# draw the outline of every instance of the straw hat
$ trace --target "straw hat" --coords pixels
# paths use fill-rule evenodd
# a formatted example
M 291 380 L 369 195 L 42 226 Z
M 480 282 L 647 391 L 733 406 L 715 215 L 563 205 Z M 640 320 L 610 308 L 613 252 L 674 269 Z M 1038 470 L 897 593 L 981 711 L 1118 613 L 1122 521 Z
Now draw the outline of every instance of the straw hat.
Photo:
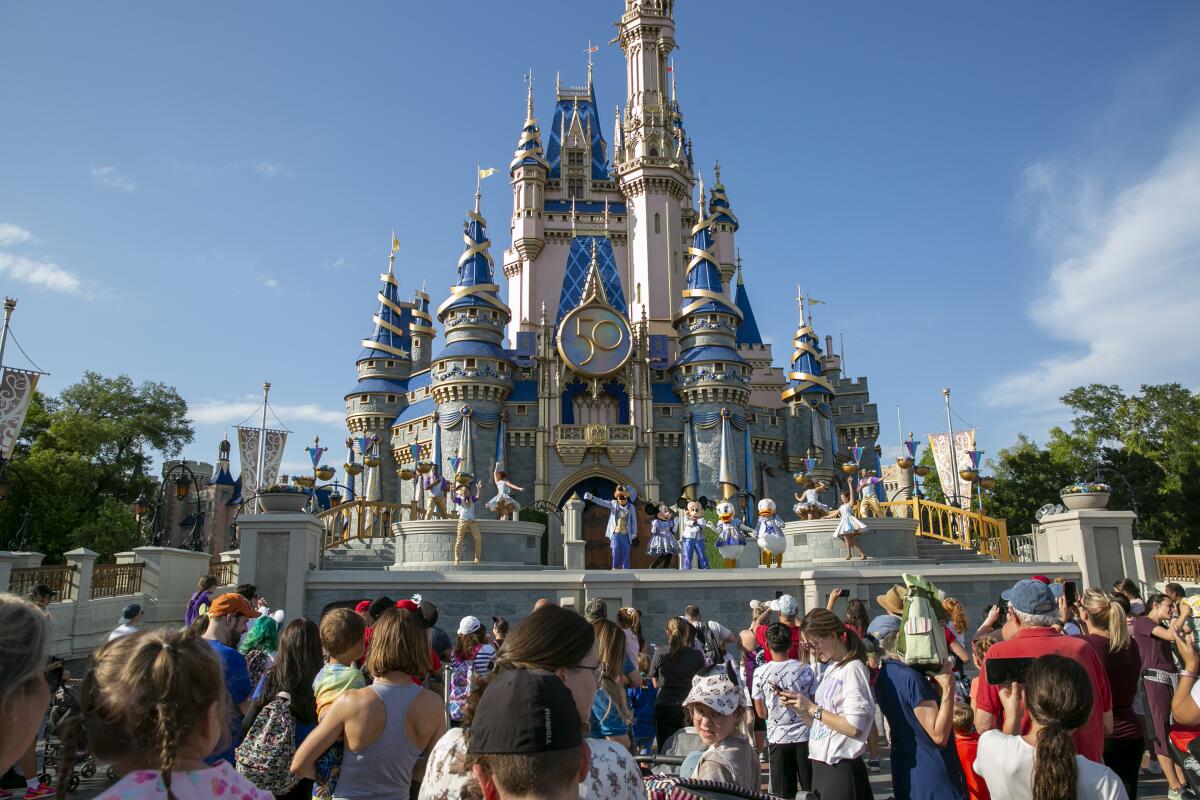
M 899 615 L 903 613 L 904 602 L 907 596 L 907 589 L 899 585 L 893 585 L 886 593 L 876 597 L 876 603 L 888 613 Z

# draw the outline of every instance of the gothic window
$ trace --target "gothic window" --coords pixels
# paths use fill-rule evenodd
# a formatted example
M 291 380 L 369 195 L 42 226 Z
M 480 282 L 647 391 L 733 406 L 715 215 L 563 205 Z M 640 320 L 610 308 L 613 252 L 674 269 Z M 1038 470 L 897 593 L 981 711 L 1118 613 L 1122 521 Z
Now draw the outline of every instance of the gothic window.
M 582 151 L 572 150 L 568 152 L 568 167 L 583 167 L 583 155 Z
M 649 151 L 650 157 L 654 158 L 658 157 L 659 153 L 657 147 L 651 147 Z
M 472 358 L 465 359 L 465 366 L 468 370 L 476 367 L 476 360 Z
M 516 415 L 527 415 L 528 411 L 528 405 L 516 405 Z
M 387 403 L 391 404 L 396 402 L 396 396 L 394 395 L 387 395 L 386 400 Z
M 573 198 L 583 198 L 584 194 L 584 182 L 583 178 L 576 177 L 568 178 L 568 197 Z
M 672 410 L 669 406 L 660 407 L 660 416 L 664 417 L 668 417 L 672 416 Z
M 660 214 L 656 212 L 654 216 L 654 228 L 655 234 L 661 233 L 661 223 Z

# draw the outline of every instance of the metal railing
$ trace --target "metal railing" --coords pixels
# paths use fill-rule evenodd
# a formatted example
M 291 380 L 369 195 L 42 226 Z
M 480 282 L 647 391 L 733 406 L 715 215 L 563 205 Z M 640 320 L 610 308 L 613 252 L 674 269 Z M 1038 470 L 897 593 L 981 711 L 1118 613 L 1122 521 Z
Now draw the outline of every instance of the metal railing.
M 988 517 L 978 512 L 915 497 L 906 501 L 892 501 L 880 503 L 885 512 L 897 517 L 907 517 L 918 521 L 918 535 L 955 544 L 1001 561 L 1012 561 L 1005 520 Z
M 1155 555 L 1155 561 L 1160 582 L 1180 581 L 1194 583 L 1200 583 L 1200 555 Z
M 343 545 L 353 540 L 388 538 L 392 536 L 390 528 L 392 522 L 400 520 L 401 509 L 407 507 L 394 503 L 356 499 L 322 511 L 316 517 L 324 527 L 323 550 Z
M 1035 541 L 1035 534 L 1016 534 L 1008 536 L 1008 542 L 1010 558 L 1008 560 L 1016 562 L 1032 562 L 1036 561 Z
M 227 560 L 223 561 L 214 561 L 210 563 L 209 570 L 209 574 L 214 576 L 217 580 L 217 585 L 222 587 L 235 585 L 235 573 L 237 568 L 238 562 L 234 560 Z
M 97 565 L 93 568 L 90 595 L 91 599 L 131 595 L 140 592 L 144 563 L 139 563 L 104 565 Z
M 36 585 L 43 584 L 58 593 L 58 600 L 74 599 L 76 583 L 76 569 L 70 565 L 12 569 L 11 573 L 9 591 L 20 596 L 26 596 Z

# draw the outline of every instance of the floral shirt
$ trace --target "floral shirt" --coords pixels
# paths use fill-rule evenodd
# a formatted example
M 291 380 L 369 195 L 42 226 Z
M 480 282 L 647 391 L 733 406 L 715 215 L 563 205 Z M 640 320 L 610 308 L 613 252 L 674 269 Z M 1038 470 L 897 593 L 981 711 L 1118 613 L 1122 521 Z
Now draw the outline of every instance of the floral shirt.
M 228 762 L 223 761 L 210 768 L 183 772 L 173 772 L 171 776 L 171 792 L 177 800 L 274 800 L 272 793 L 259 789 L 238 773 Z M 95 800 L 165 800 L 168 796 L 160 771 L 154 770 L 138 770 L 129 773 L 112 786 L 98 795 Z
M 639 769 L 633 757 L 624 747 L 609 740 L 589 738 L 587 742 L 591 752 L 591 763 L 588 777 L 579 785 L 579 797 L 583 800 L 644 800 L 646 794 Z M 447 732 L 435 745 L 428 757 L 425 775 L 420 789 L 419 800 L 462 800 L 462 786 L 475 781 L 466 764 L 466 741 L 462 728 L 454 728 Z

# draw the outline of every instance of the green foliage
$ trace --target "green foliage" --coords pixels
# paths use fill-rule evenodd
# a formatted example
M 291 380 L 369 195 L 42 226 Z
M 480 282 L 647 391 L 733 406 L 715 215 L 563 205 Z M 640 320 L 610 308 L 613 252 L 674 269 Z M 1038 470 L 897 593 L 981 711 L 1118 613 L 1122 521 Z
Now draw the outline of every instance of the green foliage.
M 128 507 L 141 492 L 153 497 L 157 482 L 146 476 L 156 452 L 172 458 L 194 437 L 185 402 L 172 387 L 149 381 L 136 386 L 128 376 L 109 378 L 90 371 L 56 398 L 35 394 L 10 467 L 25 480 L 14 480 L 9 500 L 0 504 L 0 532 L 16 532 L 25 509 L 32 511 L 25 547 L 45 553 L 49 562 L 61 561 L 62 552 L 85 545 L 107 558 L 136 544 L 137 529 Z M 0 547 L 16 543 L 0 541 Z
M 917 479 L 920 481 L 924 498 L 932 502 L 946 503 L 946 497 L 941 485 L 932 450 L 926 446 L 923 451 L 919 460 L 919 464 L 930 468 L 930 472 L 926 477 Z

